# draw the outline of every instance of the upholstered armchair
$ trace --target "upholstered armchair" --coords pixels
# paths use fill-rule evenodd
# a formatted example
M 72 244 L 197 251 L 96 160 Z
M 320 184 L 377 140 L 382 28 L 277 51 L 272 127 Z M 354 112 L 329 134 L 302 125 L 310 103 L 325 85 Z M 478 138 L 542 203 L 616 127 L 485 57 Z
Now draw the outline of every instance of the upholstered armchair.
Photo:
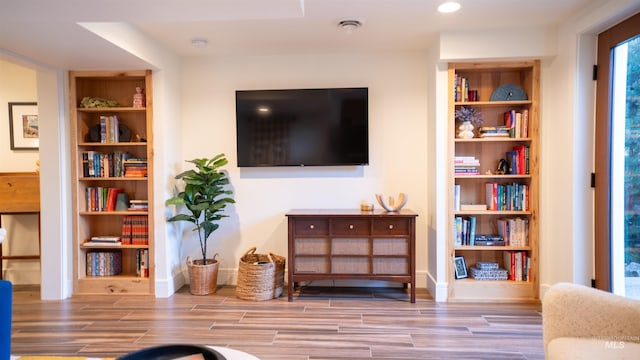
M 551 287 L 545 295 L 542 301 L 543 334 L 545 354 L 545 359 L 637 359 L 640 354 L 640 301 L 630 299 L 585 286 L 567 283 L 558 283 Z

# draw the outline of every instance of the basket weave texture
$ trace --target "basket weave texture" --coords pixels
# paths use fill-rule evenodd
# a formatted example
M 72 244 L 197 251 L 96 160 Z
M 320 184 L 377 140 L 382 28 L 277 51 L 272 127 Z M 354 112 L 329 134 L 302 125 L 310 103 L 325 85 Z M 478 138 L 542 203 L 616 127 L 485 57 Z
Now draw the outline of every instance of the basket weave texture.
M 286 258 L 270 252 L 270 255 L 273 260 L 275 264 L 274 277 L 274 283 L 273 298 L 278 298 L 283 294 Z
M 236 291 L 236 295 L 239 299 L 258 301 L 270 300 L 281 295 L 284 284 L 284 268 L 285 258 L 274 254 L 255 254 L 256 248 L 252 246 L 241 258 L 239 262 L 238 277 Z M 282 275 L 282 283 L 277 294 L 278 288 L 276 285 L 277 273 Z M 278 272 L 281 267 L 282 271 Z
M 208 295 L 216 292 L 219 262 L 216 258 L 220 255 L 216 253 L 213 259 L 206 259 L 207 263 L 203 265 L 201 260 L 192 260 L 189 256 L 187 259 L 187 265 L 190 281 L 190 292 L 194 295 Z

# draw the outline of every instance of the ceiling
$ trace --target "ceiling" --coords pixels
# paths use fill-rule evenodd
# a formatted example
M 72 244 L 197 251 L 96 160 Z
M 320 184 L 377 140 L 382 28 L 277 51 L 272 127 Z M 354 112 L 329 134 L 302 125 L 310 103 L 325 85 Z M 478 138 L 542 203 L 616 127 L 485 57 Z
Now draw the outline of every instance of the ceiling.
M 66 0 L 62 1 L 40 0 L 1 0 L 0 5 L 0 53 L 61 69 L 106 69 L 147 67 L 145 62 L 88 29 L 90 23 L 119 23 L 139 30 L 152 42 L 182 57 L 198 56 L 254 55 L 328 53 L 378 51 L 407 51 L 423 49 L 430 45 L 438 32 L 445 31 L 494 30 L 524 27 L 541 27 L 552 26 L 594 4 L 601 4 L 605 0 L 458 0 L 463 7 L 457 13 L 441 14 L 436 9 L 443 0 Z M 339 20 L 357 19 L 364 25 L 349 34 L 337 25 Z M 195 38 L 207 39 L 209 45 L 195 48 L 190 42 Z

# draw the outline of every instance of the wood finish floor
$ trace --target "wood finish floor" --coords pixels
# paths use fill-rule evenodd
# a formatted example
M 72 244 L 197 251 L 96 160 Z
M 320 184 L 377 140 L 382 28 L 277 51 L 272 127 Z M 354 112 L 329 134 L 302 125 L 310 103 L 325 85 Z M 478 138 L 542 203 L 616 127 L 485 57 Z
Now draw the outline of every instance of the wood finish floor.
M 408 295 L 401 289 L 375 288 L 305 288 L 289 303 L 286 296 L 265 302 L 255 302 L 236 299 L 233 287 L 221 287 L 215 294 L 207 296 L 191 296 L 186 287 L 167 299 L 136 296 L 77 296 L 63 301 L 41 301 L 37 288 L 18 288 L 14 290 L 12 340 L 12 353 L 18 355 L 50 355 L 116 357 L 145 347 L 174 343 L 187 343 L 226 346 L 253 354 L 263 360 L 414 359 L 544 359 L 540 304 L 467 304 L 435 303 L 425 289 L 418 289 L 416 304 L 410 304 Z

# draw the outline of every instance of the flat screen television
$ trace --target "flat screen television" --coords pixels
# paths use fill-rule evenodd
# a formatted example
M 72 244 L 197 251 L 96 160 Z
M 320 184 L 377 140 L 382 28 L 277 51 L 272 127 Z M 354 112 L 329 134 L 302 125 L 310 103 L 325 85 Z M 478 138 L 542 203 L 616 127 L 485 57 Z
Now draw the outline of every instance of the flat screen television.
M 300 89 L 276 90 L 236 90 L 237 166 L 242 167 L 297 166 L 326 166 L 367 165 L 369 160 L 368 141 L 368 88 L 354 88 Z

